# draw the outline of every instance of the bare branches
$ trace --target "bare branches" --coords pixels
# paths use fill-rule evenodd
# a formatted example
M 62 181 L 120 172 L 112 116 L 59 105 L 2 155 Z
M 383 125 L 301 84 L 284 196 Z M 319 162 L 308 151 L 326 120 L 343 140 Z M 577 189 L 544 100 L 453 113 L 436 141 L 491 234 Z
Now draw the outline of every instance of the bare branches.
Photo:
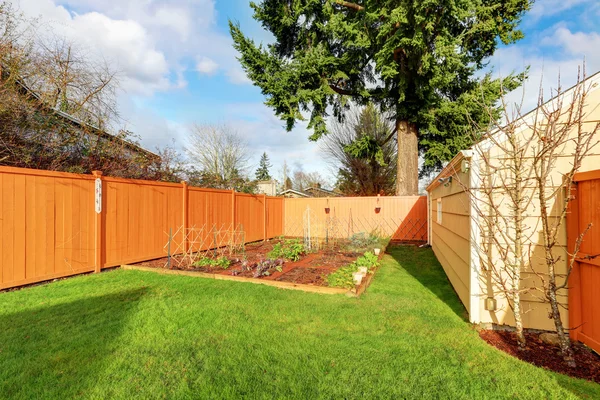
M 192 127 L 189 138 L 190 144 L 187 150 L 191 160 L 197 164 L 203 172 L 219 178 L 222 181 L 226 182 L 238 177 L 247 170 L 250 156 L 248 147 L 242 136 L 235 130 L 231 127 L 226 125 L 196 125 Z
M 579 74 L 577 85 L 565 92 L 559 87 L 550 101 L 545 101 L 541 88 L 537 108 L 523 117 L 518 107 L 509 116 L 507 105 L 502 98 L 502 107 L 505 111 L 504 125 L 494 127 L 484 140 L 473 147 L 481 184 L 477 187 L 465 187 L 470 193 L 476 215 L 471 216 L 483 233 L 479 250 L 481 257 L 488 262 L 488 278 L 494 286 L 485 288 L 494 295 L 496 289 L 506 298 L 515 318 L 518 333 L 522 330 L 520 294 L 538 294 L 538 299 L 548 305 L 550 317 L 559 336 L 564 359 L 570 365 L 574 365 L 569 339 L 562 323 L 560 311 L 563 307 L 560 291 L 566 289 L 575 258 L 590 227 L 579 233 L 571 259 L 566 258 L 564 237 L 566 220 L 574 176 L 582 167 L 587 157 L 594 156 L 592 151 L 598 144 L 599 123 L 588 121 L 586 109 L 590 85 L 585 79 L 585 72 Z M 525 285 L 521 273 L 537 277 L 537 285 Z

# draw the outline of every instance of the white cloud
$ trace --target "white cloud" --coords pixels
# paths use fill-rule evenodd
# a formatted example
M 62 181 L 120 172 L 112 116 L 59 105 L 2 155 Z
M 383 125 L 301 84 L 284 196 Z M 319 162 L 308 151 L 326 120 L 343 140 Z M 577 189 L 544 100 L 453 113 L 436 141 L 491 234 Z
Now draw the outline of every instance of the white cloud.
M 588 3 L 593 4 L 595 0 L 543 0 L 541 1 L 536 1 L 531 9 L 530 14 L 536 19 L 544 17 L 558 14 L 577 6 Z
M 64 37 L 74 44 L 76 48 L 82 49 L 88 57 L 99 60 L 103 59 L 109 62 L 114 69 L 118 71 L 122 84 L 123 89 L 134 94 L 151 94 L 158 90 L 168 89 L 171 85 L 169 78 L 170 68 L 164 53 L 157 47 L 148 30 L 137 21 L 125 18 L 121 19 L 115 19 L 94 11 L 79 14 L 70 12 L 62 6 L 56 4 L 50 0 L 22 0 L 19 4 L 21 9 L 27 16 L 36 18 L 41 16 L 39 33 L 42 38 L 50 38 L 57 35 Z
M 208 75 L 212 75 L 218 70 L 219 66 L 215 61 L 210 58 L 206 57 L 199 57 L 197 62 L 196 65 L 196 69 L 199 73 Z
M 329 180 L 334 179 L 328 174 L 329 169 L 327 164 L 319 150 L 319 143 L 307 140 L 310 133 L 306 128 L 307 122 L 299 122 L 292 132 L 287 132 L 282 121 L 277 118 L 271 109 L 261 103 L 230 103 L 225 109 L 227 121 L 245 137 L 253 156 L 252 161 L 256 166 L 263 151 L 267 153 L 273 165 L 271 172 L 273 176 L 277 176 L 285 160 L 290 168 L 296 163 L 302 165 L 306 172 L 318 171 Z
M 241 67 L 237 66 L 233 68 L 231 68 L 227 71 L 227 75 L 231 83 L 243 85 L 244 84 L 252 84 L 252 81 L 248 78 L 246 74 L 242 69 Z
M 499 76 L 506 76 L 510 73 L 523 71 L 528 65 L 530 69 L 527 82 L 508 96 L 510 104 L 522 104 L 522 111 L 529 111 L 537 105 L 539 90 L 543 90 L 545 100 L 550 98 L 560 84 L 563 90 L 575 84 L 579 73 L 579 69 L 583 64 L 585 58 L 586 73 L 588 76 L 600 70 L 600 56 L 597 51 L 600 46 L 600 34 L 593 32 L 573 32 L 563 26 L 559 25 L 547 30 L 543 36 L 529 46 L 516 45 L 499 49 L 492 58 L 490 64 L 494 66 L 495 73 Z
M 600 34 L 593 32 L 588 33 L 582 32 L 572 32 L 564 26 L 558 26 L 552 35 L 544 38 L 541 44 L 548 47 L 560 46 L 569 55 L 578 57 L 581 59 L 585 58 L 587 63 L 591 64 L 593 66 L 600 66 L 600 52 L 597 50 L 600 49 Z

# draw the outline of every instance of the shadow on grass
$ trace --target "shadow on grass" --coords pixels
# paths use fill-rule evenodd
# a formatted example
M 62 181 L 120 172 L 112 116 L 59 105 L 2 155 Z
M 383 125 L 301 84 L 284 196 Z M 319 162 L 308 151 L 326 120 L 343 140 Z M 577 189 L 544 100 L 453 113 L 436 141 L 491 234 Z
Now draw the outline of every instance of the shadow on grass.
M 396 245 L 388 247 L 387 252 L 397 261 L 400 266 L 443 302 L 460 318 L 465 321 L 468 321 L 468 315 L 466 310 L 449 281 L 443 269 L 436 258 L 431 248 L 422 248 L 412 245 Z
M 0 371 L 0 398 L 64 398 L 84 396 L 91 390 L 104 371 L 108 360 L 118 348 L 119 344 L 117 339 L 123 330 L 129 313 L 135 310 L 140 299 L 144 296 L 146 288 L 128 290 L 101 296 L 89 297 L 67 303 L 45 306 L 0 316 L 0 358 L 2 367 Z

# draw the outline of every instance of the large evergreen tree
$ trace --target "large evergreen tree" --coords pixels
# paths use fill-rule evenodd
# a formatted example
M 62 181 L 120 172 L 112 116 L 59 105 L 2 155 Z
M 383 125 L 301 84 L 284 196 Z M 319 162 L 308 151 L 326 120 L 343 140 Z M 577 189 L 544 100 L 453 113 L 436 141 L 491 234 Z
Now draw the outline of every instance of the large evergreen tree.
M 381 111 L 393 113 L 398 146 L 397 181 L 396 194 L 411 195 L 418 191 L 418 152 L 424 154 L 426 167 L 437 166 L 471 143 L 472 139 L 468 132 L 470 121 L 485 125 L 490 116 L 485 106 L 495 104 L 503 87 L 509 90 L 519 87 L 524 74 L 511 75 L 501 81 L 479 73 L 499 45 L 512 43 L 523 37 L 517 26 L 524 12 L 530 8 L 532 0 L 356 0 L 356 3 L 338 0 L 264 0 L 259 4 L 251 3 L 255 19 L 274 35 L 275 42 L 267 46 L 257 45 L 243 34 L 238 24 L 230 23 L 230 30 L 243 67 L 252 81 L 262 89 L 268 104 L 291 130 L 297 121 L 304 119 L 302 112 L 310 114 L 309 129 L 315 130 L 310 138 L 315 141 L 327 132 L 325 118 L 330 115 L 342 120 L 349 107 L 348 99 L 362 106 L 370 101 L 379 106 Z
M 269 159 L 265 151 L 262 155 L 260 160 L 258 169 L 256 171 L 255 175 L 257 180 L 262 181 L 270 180 L 271 178 L 269 171 L 269 169 L 271 166 Z

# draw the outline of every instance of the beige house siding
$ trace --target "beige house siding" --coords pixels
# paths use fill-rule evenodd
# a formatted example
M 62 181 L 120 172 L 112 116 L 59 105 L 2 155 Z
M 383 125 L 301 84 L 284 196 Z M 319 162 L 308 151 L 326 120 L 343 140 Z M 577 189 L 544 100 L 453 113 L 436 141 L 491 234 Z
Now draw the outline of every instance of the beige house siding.
M 447 185 L 441 184 L 429 193 L 429 197 L 431 213 L 431 233 L 430 244 L 454 288 L 464 305 L 469 308 L 470 296 L 470 242 L 469 238 L 470 216 L 470 203 L 469 196 L 456 180 L 460 179 L 468 185 L 469 175 L 464 173 L 453 176 L 453 182 Z M 442 210 L 442 223 L 437 222 L 439 200 L 441 200 Z
M 479 174 L 473 171 L 483 171 L 484 164 L 475 161 L 484 152 L 494 165 L 499 166 L 505 157 L 500 147 L 488 139 L 472 149 L 472 168 L 466 173 L 459 173 L 453 176 L 453 181 L 445 186 L 436 180 L 460 171 L 460 165 L 463 155 L 458 155 L 428 188 L 430 198 L 432 231 L 430 241 L 433 249 L 463 303 L 471 314 L 474 310 L 477 315 L 470 315 L 470 321 L 514 326 L 514 317 L 497 284 L 490 279 L 488 256 L 496 263 L 501 262 L 497 249 L 483 246 L 485 239 L 479 229 L 472 228 L 484 225 L 478 215 L 472 215 L 469 199 L 471 195 L 463 191 Z M 546 267 L 542 243 L 539 202 L 537 198 L 529 205 L 525 214 L 532 251 L 522 275 L 521 288 L 537 288 L 522 296 L 523 320 L 525 328 L 554 330 L 554 323 L 548 316 L 549 306 L 542 301 L 540 278 L 537 273 L 544 272 Z M 591 130 L 600 120 L 600 92 L 598 85 L 600 78 L 598 74 L 585 82 L 592 88 L 587 97 L 584 129 Z M 572 150 L 566 145 L 558 158 L 549 180 L 549 186 L 560 191 L 563 175 L 572 168 Z M 567 244 L 566 223 L 562 224 L 558 240 L 559 244 L 555 251 L 561 255 L 561 261 L 557 267 L 561 278 L 566 276 L 568 255 L 566 249 Z M 580 172 L 600 169 L 600 146 L 596 146 L 583 163 Z M 563 290 L 559 297 L 565 307 L 561 311 L 563 322 L 568 326 L 568 290 Z M 532 135 L 531 121 L 525 121 L 517 133 L 523 141 Z M 437 201 L 440 197 L 442 201 L 443 220 L 441 225 L 436 223 Z M 490 297 L 496 299 L 498 308 L 494 311 L 485 310 L 485 300 Z M 563 190 L 556 205 L 550 204 L 552 217 L 558 217 L 559 205 L 564 195 Z M 526 188 L 527 196 L 537 196 L 533 188 Z M 499 199 L 507 195 L 499 188 L 497 194 Z M 570 103 L 569 95 L 565 94 L 564 107 Z M 501 213 L 509 213 L 510 209 L 506 206 Z M 493 187 L 502 187 L 496 181 Z M 475 307 L 469 302 L 479 302 Z M 489 183 L 477 183 L 480 185 L 489 185 Z M 480 188 L 475 184 L 474 190 Z M 571 135 L 576 135 L 575 129 Z

